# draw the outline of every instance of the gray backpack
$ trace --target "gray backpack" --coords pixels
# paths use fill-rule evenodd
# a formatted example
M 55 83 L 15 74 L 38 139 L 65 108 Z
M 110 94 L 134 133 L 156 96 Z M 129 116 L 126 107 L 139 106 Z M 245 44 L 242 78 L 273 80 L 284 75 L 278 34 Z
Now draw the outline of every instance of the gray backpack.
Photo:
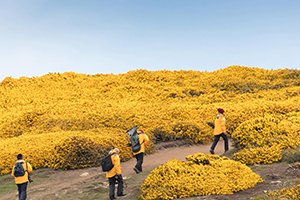
M 135 153 L 140 151 L 141 147 L 141 146 L 138 135 L 137 131 L 137 127 L 136 126 L 134 127 L 127 131 L 127 132 L 129 136 L 129 138 L 131 142 L 131 147 L 133 152 Z

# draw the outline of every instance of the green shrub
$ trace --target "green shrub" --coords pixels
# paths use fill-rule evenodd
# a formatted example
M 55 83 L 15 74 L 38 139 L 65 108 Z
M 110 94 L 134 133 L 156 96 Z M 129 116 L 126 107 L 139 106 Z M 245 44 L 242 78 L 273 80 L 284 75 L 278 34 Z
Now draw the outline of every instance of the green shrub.
M 299 147 L 295 149 L 288 149 L 283 152 L 282 159 L 283 162 L 291 163 L 300 162 L 300 147 Z

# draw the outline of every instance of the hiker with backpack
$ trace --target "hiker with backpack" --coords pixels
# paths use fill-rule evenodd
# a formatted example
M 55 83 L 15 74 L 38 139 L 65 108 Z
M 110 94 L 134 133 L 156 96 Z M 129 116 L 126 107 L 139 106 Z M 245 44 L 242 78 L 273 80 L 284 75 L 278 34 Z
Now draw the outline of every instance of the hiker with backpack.
M 25 162 L 22 154 L 18 154 L 17 157 L 17 161 L 12 170 L 12 176 L 15 177 L 15 183 L 17 184 L 19 196 L 19 200 L 25 200 L 27 197 L 27 189 L 28 181 L 31 182 L 33 182 L 32 181 L 29 176 L 29 172 L 30 174 L 32 171 L 32 166 L 27 162 Z
M 136 157 L 137 162 L 134 168 L 133 169 L 137 174 L 141 172 L 142 172 L 142 167 L 143 161 L 145 150 L 145 146 L 147 146 L 149 142 L 149 138 L 148 137 L 144 132 L 144 131 L 140 129 L 137 131 L 138 135 L 140 147 L 140 150 L 137 152 L 133 152 L 134 157 Z
M 108 171 L 106 172 L 106 176 L 109 180 L 109 196 L 110 200 L 116 199 L 115 196 L 115 186 L 116 182 L 118 183 L 117 190 L 117 196 L 121 197 L 126 195 L 127 194 L 123 193 L 123 179 L 121 173 L 120 159 L 119 155 L 120 151 L 118 148 L 116 148 L 112 150 L 106 158 L 109 158 L 109 156 L 111 160 L 111 164 L 107 164 L 101 163 L 103 172 L 104 171 Z M 111 168 L 110 170 L 108 169 Z
M 220 108 L 219 107 L 217 117 L 215 121 L 214 128 L 214 140 L 211 147 L 210 152 L 212 154 L 216 153 L 214 151 L 215 147 L 217 144 L 221 136 L 223 138 L 224 142 L 225 152 L 227 152 L 229 148 L 228 147 L 228 139 L 226 135 L 225 118 L 224 109 Z

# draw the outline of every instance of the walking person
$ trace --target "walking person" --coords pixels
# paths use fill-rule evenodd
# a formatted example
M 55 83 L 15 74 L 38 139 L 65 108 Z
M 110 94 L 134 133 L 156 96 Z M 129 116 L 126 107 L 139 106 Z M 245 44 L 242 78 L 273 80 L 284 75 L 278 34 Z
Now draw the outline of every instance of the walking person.
M 226 135 L 225 116 L 224 111 L 225 113 L 224 109 L 220 108 L 219 107 L 217 117 L 215 121 L 214 136 L 214 140 L 210 150 L 210 153 L 213 154 L 215 153 L 214 150 L 216 146 L 219 141 L 220 137 L 222 137 L 224 141 L 225 152 L 229 150 L 228 145 L 228 139 Z
M 134 170 L 137 174 L 141 172 L 142 172 L 142 167 L 143 161 L 145 150 L 145 145 L 146 147 L 149 143 L 149 139 L 147 135 L 145 134 L 143 130 L 139 129 L 137 133 L 138 133 L 139 141 L 139 142 L 141 146 L 141 147 L 140 151 L 136 152 L 137 153 L 133 152 L 133 154 L 136 158 L 137 162 L 134 168 Z
M 106 173 L 106 176 L 109 180 L 109 196 L 110 200 L 116 199 L 115 194 L 115 186 L 116 182 L 118 183 L 117 190 L 117 196 L 121 197 L 127 195 L 123 193 L 123 189 L 124 185 L 123 180 L 121 173 L 120 158 L 119 156 L 120 152 L 120 151 L 117 147 L 110 152 L 111 155 L 111 159 L 114 166 L 111 170 Z
M 15 177 L 15 183 L 16 183 L 18 188 L 19 200 L 26 200 L 27 196 L 27 189 L 28 181 L 32 182 L 28 174 L 32 172 L 32 166 L 27 162 L 25 162 L 22 154 L 18 154 L 17 157 L 17 161 L 12 170 L 12 176 Z

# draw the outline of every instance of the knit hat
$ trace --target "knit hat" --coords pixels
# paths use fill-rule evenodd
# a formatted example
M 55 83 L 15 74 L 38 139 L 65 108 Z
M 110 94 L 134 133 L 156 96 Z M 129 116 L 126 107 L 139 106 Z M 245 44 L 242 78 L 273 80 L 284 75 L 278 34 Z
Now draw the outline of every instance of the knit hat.
M 218 108 L 218 112 L 223 114 L 224 113 L 224 109 L 220 108 Z
M 139 129 L 138 132 L 144 133 L 143 130 Z

